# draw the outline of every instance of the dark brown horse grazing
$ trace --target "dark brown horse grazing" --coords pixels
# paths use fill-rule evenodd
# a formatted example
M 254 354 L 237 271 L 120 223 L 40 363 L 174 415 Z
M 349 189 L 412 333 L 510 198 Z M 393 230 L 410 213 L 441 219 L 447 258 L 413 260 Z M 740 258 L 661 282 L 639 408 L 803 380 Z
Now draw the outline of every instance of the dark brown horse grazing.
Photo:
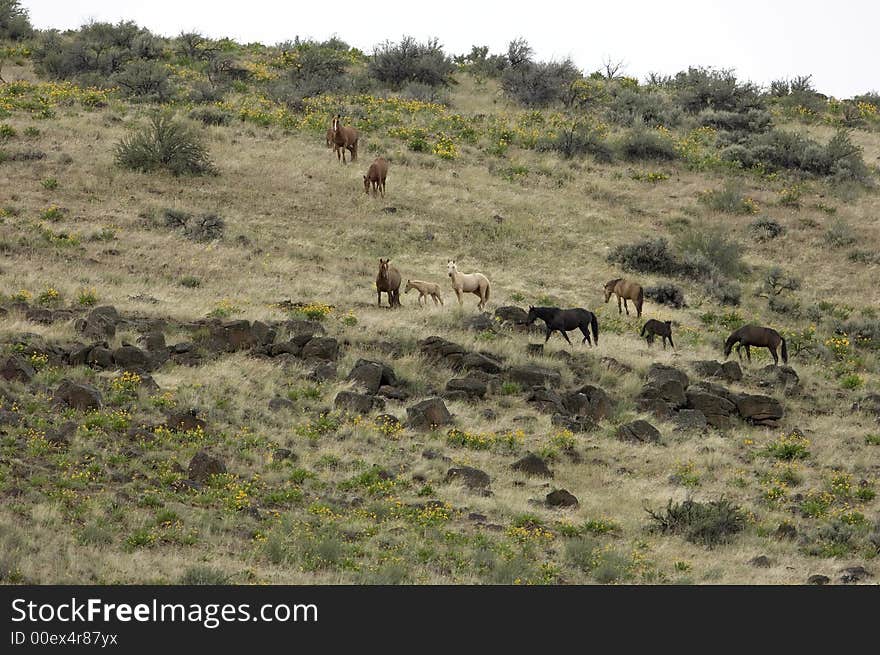
M 751 363 L 750 346 L 765 347 L 769 350 L 774 360 L 774 364 L 778 365 L 777 347 L 781 346 L 781 354 L 784 365 L 788 363 L 788 357 L 785 339 L 776 331 L 770 328 L 751 324 L 742 327 L 734 331 L 728 338 L 724 347 L 724 355 L 727 359 L 735 343 L 738 356 L 741 362 L 741 348 L 745 347 L 747 358 Z
M 390 259 L 379 258 L 380 265 L 376 280 L 376 286 L 378 298 L 378 306 L 381 306 L 381 293 L 386 291 L 390 307 L 401 306 L 399 298 L 399 288 L 401 281 L 401 275 L 398 269 L 389 265 Z
M 604 285 L 605 299 L 606 304 L 613 293 L 617 295 L 619 313 L 623 313 L 621 309 L 621 298 L 623 301 L 623 306 L 628 316 L 629 314 L 627 303 L 627 299 L 633 300 L 637 312 L 637 316 L 641 317 L 644 295 L 642 287 L 637 283 L 620 278 L 611 280 Z
M 377 157 L 370 166 L 366 175 L 364 175 L 364 185 L 365 193 L 369 194 L 371 185 L 374 196 L 378 189 L 383 199 L 385 194 L 385 185 L 388 168 L 388 163 L 383 157 Z
M 345 163 L 345 149 L 349 150 L 351 154 L 351 161 L 354 162 L 357 157 L 357 152 L 359 133 L 355 128 L 341 126 L 341 115 L 336 115 L 332 120 L 333 141 L 338 159 Z
M 661 336 L 663 348 L 665 350 L 667 338 L 672 347 L 675 348 L 672 338 L 671 331 L 671 321 L 661 321 L 654 319 L 650 319 L 644 325 L 641 331 L 640 335 L 646 338 L 649 348 L 653 343 L 655 336 Z

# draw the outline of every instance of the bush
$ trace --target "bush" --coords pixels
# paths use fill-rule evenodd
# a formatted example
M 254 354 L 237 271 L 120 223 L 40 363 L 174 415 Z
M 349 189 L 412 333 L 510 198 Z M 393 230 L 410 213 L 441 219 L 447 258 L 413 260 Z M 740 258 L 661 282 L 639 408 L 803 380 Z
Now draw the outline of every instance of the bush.
M 704 286 L 706 292 L 718 302 L 722 305 L 729 306 L 735 306 L 740 304 L 741 296 L 741 287 L 736 283 L 731 281 L 718 278 L 714 278 L 707 282 Z
M 774 239 L 784 233 L 784 228 L 776 220 L 766 217 L 755 219 L 749 226 L 749 230 L 756 240 L 763 242 Z
M 200 137 L 193 128 L 174 118 L 168 113 L 156 113 L 150 120 L 149 124 L 134 131 L 116 145 L 116 163 L 126 169 L 148 172 L 166 170 L 176 176 L 215 173 L 216 170 Z
M 829 176 L 841 181 L 867 182 L 869 178 L 869 172 L 863 160 L 861 148 L 852 142 L 848 132 L 842 130 L 838 132 L 824 146 L 806 136 L 782 130 L 774 129 L 762 134 L 752 135 L 740 143 L 729 146 L 721 151 L 721 158 L 726 161 L 734 162 L 746 168 L 758 167 L 770 170 L 799 170 L 820 176 Z
M 770 113 L 764 110 L 752 109 L 745 112 L 740 112 L 717 110 L 709 110 L 701 112 L 698 116 L 700 125 L 730 132 L 745 133 L 759 133 L 764 132 L 770 127 L 772 120 Z
M 621 155 L 626 161 L 651 160 L 674 160 L 677 156 L 673 143 L 662 136 L 656 130 L 634 129 L 621 139 L 617 146 Z
M 753 199 L 744 196 L 741 190 L 737 185 L 729 184 L 722 189 L 710 190 L 700 194 L 699 199 L 711 209 L 722 212 L 736 214 L 754 214 L 757 210 L 757 205 Z
M 282 56 L 291 62 L 290 67 L 283 78 L 270 87 L 270 96 L 296 107 L 305 98 L 326 94 L 338 93 L 346 89 L 346 71 L 352 60 L 357 54 L 343 42 L 332 39 L 326 42 L 298 41 L 282 45 Z
M 76 78 L 82 83 L 97 86 L 106 86 L 112 76 L 122 70 L 133 60 L 155 60 L 161 58 L 163 42 L 148 31 L 129 21 L 116 24 L 92 22 L 73 32 L 62 34 L 56 31 L 44 32 L 33 51 L 32 57 L 38 72 L 53 79 L 69 79 Z
M 162 62 L 158 61 L 142 59 L 136 59 L 127 63 L 122 70 L 111 77 L 112 82 L 121 88 L 126 95 L 139 100 L 151 102 L 165 102 L 173 96 L 174 91 L 171 84 L 168 70 Z
M 762 292 L 771 295 L 779 295 L 785 291 L 797 291 L 800 287 L 800 279 L 788 274 L 781 268 L 777 266 L 773 266 L 765 273 Z
M 687 306 L 685 301 L 684 294 L 681 288 L 674 284 L 669 282 L 665 282 L 660 284 L 648 287 L 644 291 L 645 297 L 659 304 L 668 305 L 679 309 Z
M 645 273 L 670 274 L 676 273 L 679 267 L 666 239 L 661 237 L 656 239 L 643 239 L 633 244 L 622 244 L 615 247 L 608 255 L 608 261 L 619 264 L 626 270 Z
M 835 248 L 840 248 L 854 244 L 857 240 L 857 235 L 851 226 L 842 219 L 837 219 L 830 224 L 825 233 L 825 242 L 829 245 Z
M 503 55 L 489 55 L 489 46 L 478 46 L 474 45 L 468 55 L 460 56 L 454 58 L 456 62 L 466 67 L 472 75 L 479 79 L 482 78 L 499 78 L 509 63 L 507 57 Z
M 505 94 L 513 100 L 527 107 L 547 107 L 560 101 L 564 93 L 574 81 L 580 78 L 580 73 L 571 60 L 567 59 L 560 62 L 539 62 L 525 61 L 517 65 L 512 65 L 504 70 L 501 79 L 501 86 Z
M 693 543 L 702 544 L 710 548 L 720 544 L 728 543 L 733 535 L 744 530 L 746 521 L 746 516 L 742 509 L 723 498 L 705 503 L 689 500 L 674 504 L 670 499 L 665 510 L 656 511 L 646 510 L 653 522 L 656 529 L 663 533 L 680 534 Z
M 760 89 L 752 83 L 739 83 L 732 70 L 692 67 L 685 71 L 679 72 L 670 83 L 676 92 L 676 100 L 685 111 L 695 114 L 707 109 L 743 113 L 753 109 L 763 109 L 765 104 Z
M 368 64 L 368 71 L 370 76 L 396 89 L 400 89 L 405 83 L 416 82 L 430 86 L 449 86 L 452 81 L 452 74 L 455 70 L 455 66 L 450 58 L 443 51 L 438 39 L 432 39 L 424 43 L 417 42 L 413 37 L 405 36 L 398 44 L 388 41 L 376 47 Z
M 34 31 L 29 19 L 28 11 L 22 7 L 20 0 L 0 0 L 0 39 L 6 39 L 14 41 L 18 41 L 30 38 L 33 36 Z
M 608 104 L 607 115 L 610 122 L 627 127 L 644 126 L 650 128 L 663 127 L 674 127 L 681 123 L 681 111 L 672 102 L 667 94 L 649 90 L 643 91 L 626 87 L 613 93 L 612 97 Z
M 547 138 L 539 142 L 537 148 L 541 150 L 549 150 L 556 151 L 564 157 L 569 158 L 590 154 L 599 162 L 608 163 L 613 160 L 613 151 L 611 147 L 599 131 L 589 124 L 576 121 L 560 129 L 558 134 L 552 138 Z
M 734 277 L 739 275 L 746 269 L 741 258 L 741 248 L 738 243 L 715 231 L 690 229 L 680 233 L 677 239 L 676 246 L 681 255 L 683 260 L 681 268 L 682 274 L 699 279 L 707 275 L 718 274 L 723 276 Z
M 231 122 L 232 118 L 230 114 L 219 107 L 213 106 L 207 106 L 203 107 L 195 108 L 189 112 L 189 118 L 210 126 L 218 126 L 227 125 Z

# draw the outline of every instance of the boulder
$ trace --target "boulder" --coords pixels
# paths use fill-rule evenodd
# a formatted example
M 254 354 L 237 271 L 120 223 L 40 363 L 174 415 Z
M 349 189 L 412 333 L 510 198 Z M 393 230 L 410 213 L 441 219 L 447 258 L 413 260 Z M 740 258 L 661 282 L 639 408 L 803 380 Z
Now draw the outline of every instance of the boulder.
M 611 399 L 603 389 L 592 385 L 585 385 L 579 389 L 563 397 L 563 406 L 571 415 L 588 417 L 594 421 L 600 421 L 611 415 L 612 407 Z
M 338 355 L 339 346 L 337 340 L 331 337 L 313 337 L 303 347 L 301 357 L 308 360 L 313 359 L 329 361 L 334 361 Z
M 579 505 L 578 499 L 571 493 L 564 489 L 558 489 L 547 494 L 545 500 L 546 504 L 551 507 L 574 507 Z
M 350 372 L 347 379 L 354 382 L 369 394 L 376 394 L 382 384 L 383 368 L 380 364 L 373 362 L 368 362 L 360 360 Z
M 697 410 L 703 413 L 709 425 L 719 429 L 725 429 L 732 425 L 730 417 L 736 409 L 736 405 L 726 398 L 704 391 L 699 388 L 689 387 L 686 392 L 687 408 Z
M 467 487 L 471 489 L 483 489 L 489 486 L 491 480 L 489 475 L 482 470 L 467 466 L 455 467 L 448 469 L 446 476 L 446 482 L 460 481 Z
M 660 432 L 652 425 L 646 421 L 640 419 L 632 422 L 620 425 L 617 430 L 617 438 L 623 441 L 642 443 L 659 443 L 661 436 Z
M 129 370 L 150 370 L 153 363 L 148 353 L 135 346 L 129 345 L 124 345 L 112 351 L 112 359 L 114 364 L 118 367 Z
M 137 341 L 145 350 L 151 353 L 155 353 L 167 350 L 165 335 L 160 331 L 153 331 L 139 337 Z
M 828 576 L 820 574 L 813 574 L 815 575 L 810 575 L 807 581 L 807 584 L 814 585 L 825 585 L 829 583 L 830 579 Z
M 849 584 L 866 580 L 866 579 L 874 576 L 862 566 L 854 566 L 841 569 L 839 572 L 839 581 L 844 584 Z
M 31 381 L 36 374 L 36 370 L 25 357 L 19 354 L 13 354 L 7 358 L 0 372 L 0 377 L 6 380 L 13 381 L 17 381 L 27 383 Z
M 448 381 L 446 385 L 446 391 L 460 393 L 464 394 L 466 398 L 483 398 L 487 392 L 487 387 L 486 383 L 474 377 L 469 377 L 462 378 L 455 378 Z
M 562 397 L 557 393 L 551 390 L 543 388 L 535 388 L 529 395 L 527 402 L 534 404 L 542 413 L 564 413 L 565 411 L 563 404 Z
M 673 418 L 676 425 L 676 430 L 679 431 L 705 430 L 708 424 L 707 418 L 702 411 L 694 409 L 682 409 L 677 412 Z
M 796 391 L 800 385 L 800 381 L 799 376 L 795 370 L 788 366 L 784 366 L 768 365 L 758 371 L 759 385 L 782 390 L 788 392 Z
M 377 395 L 393 400 L 404 401 L 408 399 L 410 394 L 402 388 L 386 385 L 381 385 L 378 390 Z
M 495 316 L 503 321 L 507 321 L 514 324 L 526 324 L 528 321 L 528 313 L 524 310 L 515 306 L 504 306 L 496 309 L 494 313 Z
M 166 417 L 165 425 L 168 429 L 181 432 L 188 432 L 200 430 L 202 431 L 206 430 L 207 426 L 206 422 L 198 417 L 196 409 L 191 409 L 187 411 L 181 411 L 169 413 Z
M 551 423 L 553 426 L 563 428 L 575 433 L 591 432 L 598 429 L 598 424 L 588 417 L 581 416 L 575 417 L 560 413 L 556 413 L 551 416 Z
M 26 320 L 30 322 L 47 325 L 53 323 L 54 319 L 53 312 L 49 309 L 37 307 L 32 307 L 27 310 L 25 316 Z
M 323 382 L 335 379 L 337 376 L 337 368 L 335 364 L 331 362 L 324 362 L 318 364 L 309 374 L 309 379 L 319 382 Z
M 491 315 L 487 313 L 481 313 L 469 317 L 464 320 L 464 327 L 467 329 L 477 331 L 479 332 L 493 330 L 497 325 L 495 321 Z
M 737 397 L 736 404 L 737 410 L 743 419 L 758 425 L 776 426 L 778 422 L 784 415 L 784 411 L 780 402 L 773 397 L 758 395 L 744 394 Z
M 457 368 L 470 371 L 477 370 L 492 374 L 500 373 L 502 369 L 500 362 L 482 353 L 471 352 L 463 355 L 458 362 Z
M 192 458 L 188 467 L 188 474 L 190 479 L 196 482 L 203 484 L 207 482 L 212 475 L 224 474 L 227 470 L 224 462 L 220 459 L 210 455 L 204 451 L 198 451 Z
M 698 376 L 705 378 L 718 378 L 730 381 L 737 381 L 741 380 L 743 376 L 741 368 L 738 363 L 734 361 L 720 362 L 713 360 L 698 360 L 690 362 L 691 366 Z
M 657 384 L 670 380 L 677 380 L 681 386 L 686 389 L 689 385 L 689 379 L 686 373 L 676 368 L 662 364 L 655 363 L 650 366 L 646 376 L 648 381 Z
M 541 387 L 546 385 L 557 386 L 561 383 L 561 376 L 558 371 L 532 364 L 511 367 L 507 373 L 510 380 L 519 384 L 526 388 L 537 387 Z
M 429 429 L 436 426 L 448 425 L 452 423 L 452 417 L 442 399 L 436 397 L 427 399 L 411 407 L 407 408 L 407 423 L 409 427 L 417 429 Z
M 86 411 L 98 409 L 102 408 L 102 397 L 99 391 L 92 386 L 78 383 L 69 380 L 65 380 L 60 383 L 54 394 L 54 400 L 59 403 L 64 404 L 74 409 L 82 411 Z
M 338 409 L 361 415 L 370 413 L 374 408 L 383 409 L 385 404 L 383 399 L 374 396 L 348 391 L 340 391 L 334 399 L 334 406 Z
M 399 384 L 399 381 L 393 369 L 393 368 L 382 362 L 363 359 L 358 359 L 355 364 L 354 368 L 364 365 L 370 364 L 379 366 L 381 370 L 380 386 L 386 385 L 391 386 L 395 386 Z
M 295 408 L 295 403 L 288 398 L 280 397 L 275 397 L 270 400 L 268 404 L 268 408 L 272 411 L 291 410 Z
M 87 365 L 93 368 L 104 369 L 108 369 L 113 367 L 113 352 L 108 348 L 103 345 L 98 345 L 90 349 L 88 353 L 86 360 Z
M 116 326 L 120 319 L 118 313 L 114 307 L 110 306 L 101 306 L 91 310 L 85 319 L 81 319 L 75 323 L 75 327 L 84 337 L 99 341 L 104 340 L 111 340 L 115 337 L 116 331 Z
M 278 462 L 288 461 L 295 462 L 299 460 L 299 456 L 291 450 L 286 448 L 278 448 L 273 451 L 272 457 L 272 461 L 277 463 Z
M 545 460 L 533 453 L 530 452 L 511 464 L 511 469 L 525 474 L 530 476 L 534 476 L 552 478 L 554 474 L 549 468 Z

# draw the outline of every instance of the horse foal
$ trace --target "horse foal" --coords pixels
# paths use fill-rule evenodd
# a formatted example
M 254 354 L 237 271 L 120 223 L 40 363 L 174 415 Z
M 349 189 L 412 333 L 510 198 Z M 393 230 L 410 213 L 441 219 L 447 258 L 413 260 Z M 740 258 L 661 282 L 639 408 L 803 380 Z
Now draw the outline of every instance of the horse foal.
M 646 338 L 649 348 L 653 343 L 655 336 L 661 336 L 664 351 L 666 347 L 666 340 L 668 339 L 670 345 L 675 348 L 672 338 L 671 331 L 671 321 L 661 321 L 654 319 L 650 319 L 644 325 L 641 331 L 640 335 Z
M 405 287 L 405 293 L 408 293 L 411 289 L 415 289 L 419 291 L 419 304 L 422 305 L 424 299 L 429 295 L 433 300 L 435 307 L 439 302 L 440 306 L 444 304 L 439 284 L 416 280 L 407 280 Z
M 365 193 L 369 194 L 371 185 L 374 196 L 378 189 L 383 199 L 385 194 L 385 185 L 388 169 L 388 163 L 383 157 L 377 157 L 370 166 L 366 175 L 363 176 Z

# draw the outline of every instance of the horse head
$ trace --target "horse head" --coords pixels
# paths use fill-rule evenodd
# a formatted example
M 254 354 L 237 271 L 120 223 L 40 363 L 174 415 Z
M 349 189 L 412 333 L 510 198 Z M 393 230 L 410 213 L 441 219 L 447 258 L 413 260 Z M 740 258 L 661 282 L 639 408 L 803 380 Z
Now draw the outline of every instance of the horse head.
M 605 299 L 605 303 L 607 303 L 614 292 L 615 285 L 622 279 L 618 278 L 613 280 L 608 281 L 604 286 Z
M 405 293 L 408 293 L 411 289 L 415 288 L 411 283 L 410 279 L 406 281 L 405 289 Z
M 340 125 L 340 119 L 341 117 L 338 113 L 332 120 L 332 130 L 334 134 L 339 131 Z
M 368 175 L 364 175 L 363 178 L 363 182 L 364 186 L 365 194 L 369 194 L 370 186 L 370 181 L 367 176 Z
M 527 324 L 532 324 L 538 317 L 537 313 L 534 306 L 529 306 L 529 309 L 527 319 Z
M 380 258 L 379 260 L 380 264 L 378 276 L 379 278 L 387 280 L 388 278 L 388 272 L 390 259 Z
M 454 277 L 454 275 L 457 271 L 457 267 L 455 261 L 450 259 L 447 265 L 447 270 L 449 277 Z

